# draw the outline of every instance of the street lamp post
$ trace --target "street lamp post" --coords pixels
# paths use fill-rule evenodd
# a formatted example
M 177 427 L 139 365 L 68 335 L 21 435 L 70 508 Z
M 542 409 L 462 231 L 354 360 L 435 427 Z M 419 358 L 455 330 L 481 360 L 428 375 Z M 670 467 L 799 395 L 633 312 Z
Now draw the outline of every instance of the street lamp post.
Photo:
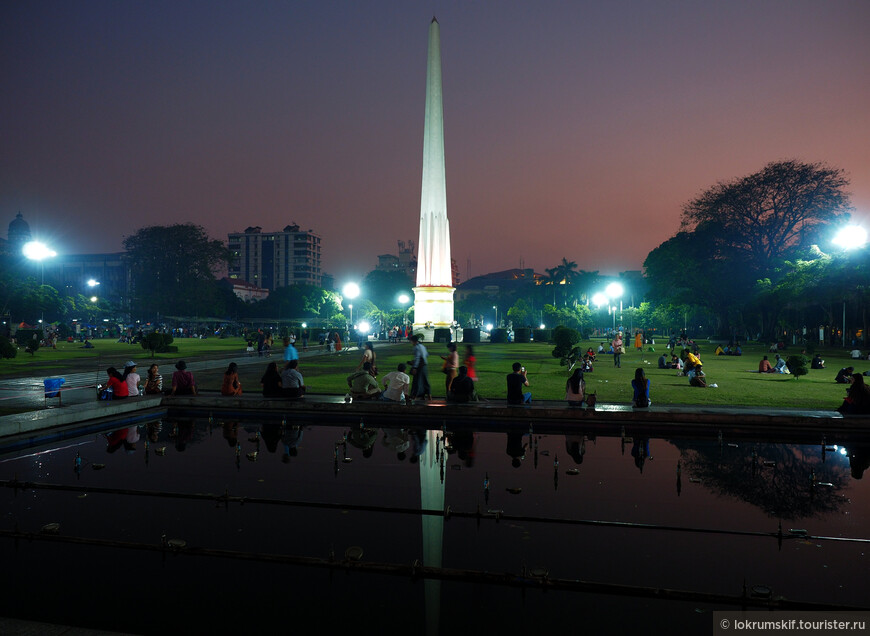
M 44 259 L 51 258 L 57 255 L 55 251 L 48 248 L 45 244 L 38 241 L 31 241 L 24 244 L 22 250 L 23 255 L 30 260 L 39 261 L 41 277 L 40 286 L 44 285 Z M 44 319 L 44 308 L 41 313 L 40 324 Z
M 606 295 L 612 300 L 620 299 L 620 312 L 622 312 L 622 302 L 621 298 L 624 293 L 624 288 L 619 282 L 613 282 L 608 285 L 605 290 Z M 616 306 L 613 307 L 614 323 L 613 329 L 616 330 L 616 317 L 615 319 Z
M 849 225 L 840 229 L 832 242 L 840 247 L 845 252 L 864 247 L 867 241 L 867 231 L 862 227 L 854 225 Z M 846 299 L 844 295 L 843 304 L 842 346 L 846 347 Z
M 493 308 L 495 311 L 495 327 L 498 328 L 498 311 L 497 306 L 493 306 Z
M 410 301 L 410 297 L 406 294 L 401 294 L 398 298 L 398 302 L 402 305 L 403 311 L 403 335 L 407 335 L 407 305 Z

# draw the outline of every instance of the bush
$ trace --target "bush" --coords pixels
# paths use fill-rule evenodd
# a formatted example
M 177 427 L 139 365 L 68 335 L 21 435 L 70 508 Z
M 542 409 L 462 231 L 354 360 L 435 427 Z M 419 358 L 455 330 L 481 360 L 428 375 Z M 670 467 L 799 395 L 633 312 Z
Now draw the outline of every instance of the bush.
M 41 340 L 44 336 L 42 330 L 30 329 L 19 329 L 16 334 L 16 338 L 19 348 L 24 348 L 26 352 L 33 354 L 39 349 Z
M 508 340 L 508 330 L 500 328 L 492 330 L 490 338 L 490 342 L 495 343 L 506 343 Z
M 142 348 L 151 352 L 152 358 L 155 352 L 164 353 L 172 353 L 177 352 L 178 348 L 170 346 L 174 339 L 171 335 L 157 332 L 152 332 L 144 336 L 140 343 Z
M 448 343 L 452 341 L 452 334 L 451 329 L 447 328 L 434 328 L 433 342 L 439 343 Z
M 798 379 L 800 376 L 808 374 L 808 369 L 809 361 L 808 357 L 800 354 L 794 354 L 796 355 L 791 355 L 787 358 L 786 365 L 790 372 Z
M 4 337 L 0 337 L 0 357 L 7 359 L 15 358 L 17 354 L 17 349 L 8 339 Z
M 533 337 L 535 342 L 550 342 L 552 337 L 552 329 L 534 329 L 533 332 Z
M 468 343 L 480 343 L 480 328 L 463 328 L 463 342 Z
M 581 339 L 581 334 L 576 330 L 562 326 L 558 326 L 553 331 L 553 339 L 555 346 L 552 352 L 553 357 L 560 358 L 560 366 L 568 366 L 572 369 L 582 355 L 578 344 Z
M 527 328 L 515 328 L 514 331 L 514 341 L 518 343 L 526 343 L 530 342 L 531 333 L 531 329 Z

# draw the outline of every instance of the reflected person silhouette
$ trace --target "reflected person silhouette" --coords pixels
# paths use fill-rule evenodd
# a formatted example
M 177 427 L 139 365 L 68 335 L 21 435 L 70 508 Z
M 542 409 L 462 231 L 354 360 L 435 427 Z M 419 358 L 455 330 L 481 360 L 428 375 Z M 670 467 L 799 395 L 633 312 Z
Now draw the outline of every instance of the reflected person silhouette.
M 565 438 L 566 451 L 574 460 L 577 465 L 582 464 L 586 450 L 586 439 L 585 435 L 566 435 Z
M 284 447 L 284 452 L 281 460 L 285 463 L 289 462 L 291 457 L 295 457 L 298 456 L 298 446 L 301 441 L 303 434 L 303 430 L 301 426 L 297 426 L 286 426 L 282 438 L 282 443 Z
M 281 439 L 281 423 L 264 423 L 262 426 L 262 431 L 261 435 L 264 442 L 269 453 L 276 453 L 278 443 Z
M 395 452 L 398 460 L 403 461 L 407 456 L 406 452 L 410 446 L 410 441 L 408 433 L 404 429 L 398 428 L 388 428 L 382 428 L 384 435 L 382 441 L 383 445 L 389 450 Z
M 641 473 L 643 473 L 643 469 L 646 459 L 650 457 L 649 448 L 649 439 L 634 438 L 633 445 L 631 450 L 631 454 L 634 459 L 634 463 Z
M 849 449 L 849 459 L 852 479 L 862 479 L 864 473 L 870 466 L 870 445 L 859 445 Z
M 526 445 L 523 441 L 525 433 L 519 432 L 507 432 L 507 441 L 506 452 L 512 459 L 511 463 L 514 468 L 520 467 L 525 456 Z

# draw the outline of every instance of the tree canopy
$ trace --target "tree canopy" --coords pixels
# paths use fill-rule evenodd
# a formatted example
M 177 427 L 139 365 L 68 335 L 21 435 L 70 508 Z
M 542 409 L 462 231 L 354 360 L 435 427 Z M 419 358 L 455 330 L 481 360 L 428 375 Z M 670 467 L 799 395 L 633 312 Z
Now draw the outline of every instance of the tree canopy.
M 682 216 L 682 230 L 692 232 L 703 231 L 710 240 L 705 244 L 713 257 L 739 257 L 750 263 L 758 274 L 766 273 L 793 248 L 806 247 L 819 241 L 819 233 L 843 218 L 850 208 L 847 181 L 842 170 L 829 167 L 821 163 L 804 163 L 792 160 L 769 163 L 758 172 L 726 182 L 717 183 L 684 206 Z
M 230 252 L 221 241 L 210 239 L 202 226 L 187 223 L 168 226 L 152 226 L 139 229 L 136 233 L 124 239 L 124 247 L 131 265 L 130 270 L 133 284 L 134 306 L 138 315 L 157 314 L 194 315 L 198 313 L 213 314 L 217 294 L 215 270 L 229 263 Z

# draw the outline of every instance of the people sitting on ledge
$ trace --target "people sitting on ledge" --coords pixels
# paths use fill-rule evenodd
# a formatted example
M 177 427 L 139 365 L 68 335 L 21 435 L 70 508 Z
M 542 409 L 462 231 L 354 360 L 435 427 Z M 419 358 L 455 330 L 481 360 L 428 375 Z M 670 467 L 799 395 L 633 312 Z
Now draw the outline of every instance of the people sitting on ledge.
M 466 366 L 460 366 L 457 370 L 458 374 L 451 383 L 450 389 L 447 394 L 447 401 L 457 403 L 466 403 L 478 400 L 473 380 L 468 375 L 468 370 Z
M 406 400 L 406 394 L 408 393 L 411 380 L 409 376 L 405 373 L 407 367 L 405 363 L 399 363 L 396 371 L 388 373 L 383 377 L 382 382 L 385 389 L 381 396 L 381 400 L 404 403 Z
M 371 362 L 365 362 L 362 367 L 347 377 L 347 383 L 351 390 L 351 396 L 355 399 L 379 399 L 381 394 L 377 380 L 371 374 Z
M 299 361 L 297 357 L 288 361 L 281 373 L 282 396 L 290 398 L 303 398 L 306 390 L 303 377 L 298 370 Z
M 853 376 L 854 368 L 852 367 L 846 367 L 840 369 L 836 376 L 835 381 L 837 383 L 851 384 Z
M 813 358 L 811 362 L 811 369 L 825 369 L 824 361 L 818 352 Z
M 870 388 L 865 384 L 863 376 L 859 375 L 855 375 L 851 385 L 847 390 L 847 395 L 842 405 L 836 410 L 845 415 L 870 414 Z

